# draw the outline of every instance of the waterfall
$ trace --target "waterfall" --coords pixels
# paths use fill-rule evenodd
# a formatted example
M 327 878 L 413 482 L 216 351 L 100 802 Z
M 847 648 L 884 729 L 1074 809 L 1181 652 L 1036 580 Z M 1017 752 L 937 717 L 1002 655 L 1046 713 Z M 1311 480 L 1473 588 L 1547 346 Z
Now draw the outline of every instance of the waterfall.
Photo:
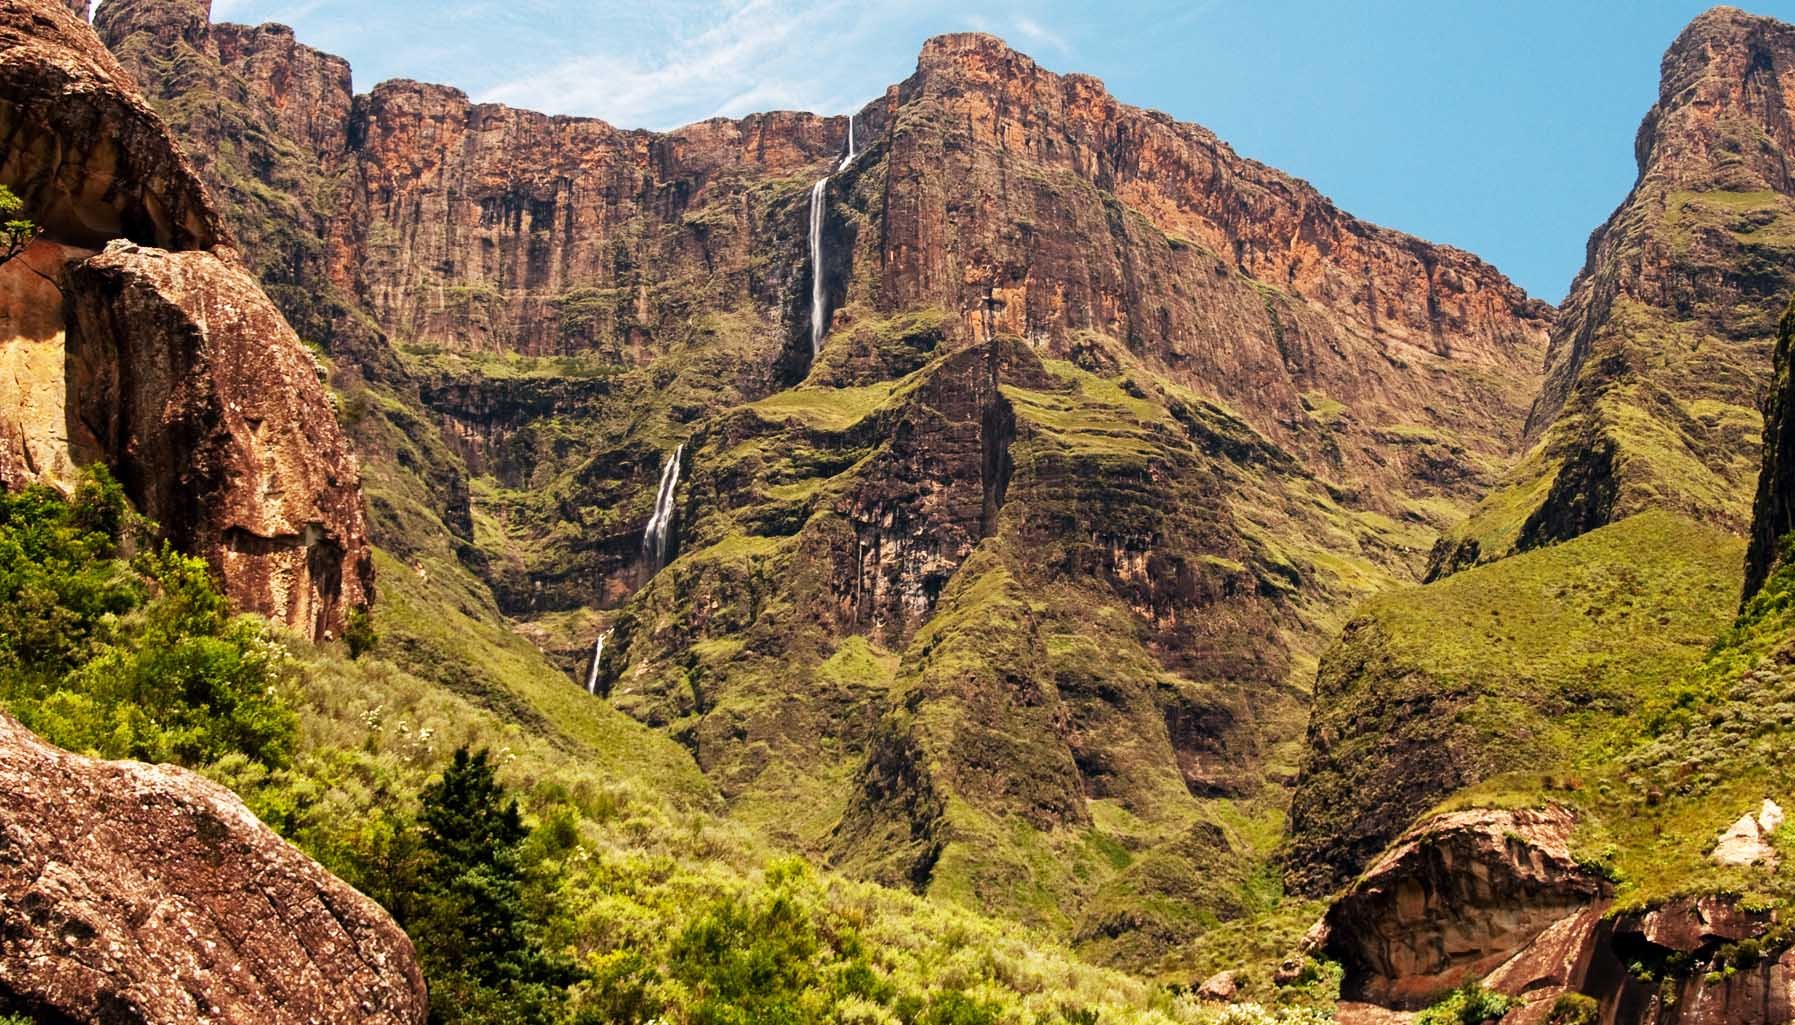
M 589 693 L 595 695 L 599 677 L 600 667 L 606 641 L 610 634 L 608 630 L 599 635 L 595 644 L 586 686 Z
M 644 554 L 652 559 L 653 567 L 657 569 L 665 564 L 671 539 L 674 498 L 677 489 L 684 446 L 682 441 L 663 466 L 654 512 L 646 527 L 643 540 Z
M 811 336 L 813 359 L 820 353 L 821 344 L 827 328 L 825 302 L 824 257 L 822 228 L 825 211 L 826 188 L 833 174 L 845 169 L 856 158 L 854 119 L 850 114 L 848 121 L 847 149 L 832 173 L 817 181 L 811 190 L 809 212 L 809 242 L 813 276 L 811 322 Z
M 826 329 L 825 318 L 825 291 L 822 226 L 824 211 L 825 191 L 830 177 L 826 176 L 816 182 L 811 192 L 809 238 L 813 277 L 811 321 L 811 336 L 813 359 L 820 353 L 822 339 Z

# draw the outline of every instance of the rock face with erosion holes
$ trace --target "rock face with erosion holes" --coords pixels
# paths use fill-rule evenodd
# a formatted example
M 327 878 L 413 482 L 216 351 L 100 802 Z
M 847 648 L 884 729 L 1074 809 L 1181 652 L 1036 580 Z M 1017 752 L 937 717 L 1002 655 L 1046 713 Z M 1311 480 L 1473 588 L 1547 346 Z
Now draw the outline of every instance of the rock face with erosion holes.
M 219 567 L 233 601 L 322 637 L 340 629 L 346 609 L 370 602 L 373 564 L 365 535 L 359 478 L 311 357 L 247 272 L 206 252 L 173 253 L 116 243 L 68 271 L 70 389 L 79 422 L 145 514 L 184 550 L 198 552 Z
M 0 1007 L 23 1011 L 37 1021 L 131 1023 L 209 1022 L 248 1025 L 355 1022 L 365 1025 L 422 1025 L 427 1009 L 424 984 L 410 942 L 383 910 L 292 848 L 262 824 L 226 789 L 178 767 L 90 760 L 53 748 L 0 712 L 0 888 Z
M 0 181 L 18 194 L 45 234 L 29 251 L 0 267 L 0 483 L 12 488 L 39 481 L 68 487 L 80 466 L 98 460 L 110 465 L 140 511 L 159 523 L 166 539 L 214 564 L 237 608 L 262 613 L 317 638 L 339 633 L 349 610 L 371 601 L 372 569 L 357 471 L 311 355 L 241 264 L 205 189 L 168 131 L 90 29 L 67 5 L 46 0 L 0 0 L 0 132 L 9 142 L 0 162 Z

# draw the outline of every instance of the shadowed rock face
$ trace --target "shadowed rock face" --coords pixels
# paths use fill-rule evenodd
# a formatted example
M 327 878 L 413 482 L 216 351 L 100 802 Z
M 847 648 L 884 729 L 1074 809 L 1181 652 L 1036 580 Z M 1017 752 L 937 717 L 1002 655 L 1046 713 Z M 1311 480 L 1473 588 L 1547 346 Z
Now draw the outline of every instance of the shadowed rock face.
M 347 610 L 371 602 L 373 574 L 355 465 L 320 385 L 317 365 L 247 271 L 205 252 L 172 253 L 116 243 L 67 271 L 69 383 L 76 419 L 143 513 L 159 523 L 165 536 L 219 567 L 227 592 L 238 607 L 258 610 L 317 638 L 340 632 Z
M 0 178 L 18 194 L 51 239 L 95 249 L 114 237 L 174 249 L 208 248 L 229 241 L 225 229 L 167 128 L 137 93 L 130 77 L 66 5 L 43 0 L 7 0 L 0 4 L 0 138 L 7 140 L 0 161 Z
M 1591 236 L 1586 264 L 1574 282 L 1552 334 L 1545 383 L 1527 418 L 1526 434 L 1535 451 L 1467 523 L 1442 540 L 1433 557 L 1431 577 L 1568 538 L 1648 508 L 1667 508 L 1744 532 L 1752 516 L 1747 497 L 1759 465 L 1759 404 L 1772 374 L 1771 353 L 1779 318 L 1795 283 L 1795 112 L 1795 26 L 1722 6 L 1697 17 L 1664 56 L 1659 100 L 1640 125 L 1636 146 L 1640 178 L 1617 212 Z
M 1567 845 L 1576 822 L 1570 812 L 1556 805 L 1532 810 L 1476 809 L 1432 817 L 1405 835 L 1332 905 L 1307 942 L 1342 963 L 1346 971 L 1340 1020 L 1347 1025 L 1382 1021 L 1387 1009 L 1415 1009 L 1469 978 L 1519 1001 L 1504 1021 L 1514 1025 L 1545 1023 L 1561 993 L 1582 993 L 1594 999 L 1602 1022 L 1650 1025 L 1774 1025 L 1795 1015 L 1795 952 L 1774 944 L 1747 963 L 1734 964 L 1728 954 L 1741 941 L 1764 937 L 1773 919 L 1741 909 L 1733 897 L 1676 898 L 1641 911 L 1608 916 L 1608 885 L 1576 863 Z M 1643 969 L 1664 974 L 1663 981 L 1640 981 L 1635 975 Z
M 1750 601 L 1782 561 L 1781 540 L 1795 530 L 1795 373 L 1795 308 L 1784 314 L 1774 355 L 1774 371 L 1766 405 L 1762 461 L 1757 488 L 1742 600 Z
M 1321 949 L 1346 968 L 1342 998 L 1411 1009 L 1422 1007 L 1465 978 L 1487 976 L 1559 921 L 1597 903 L 1607 884 L 1577 866 L 1568 849 L 1574 817 L 1557 806 L 1535 811 L 1470 811 L 1435 817 L 1395 842 L 1326 913 Z
M 320 868 L 263 826 L 232 793 L 194 773 L 170 766 L 95 761 L 55 749 L 0 712 L 0 897 L 0 1005 L 34 1014 L 38 1020 L 133 1023 L 205 1021 L 262 1025 L 352 1021 L 377 1025 L 422 1025 L 428 1012 L 424 984 L 409 940 L 378 906 Z
M 45 229 L 44 240 L 0 270 L 0 364 L 10 371 L 0 395 L 9 399 L 0 423 L 0 480 L 11 487 L 38 480 L 67 485 L 77 465 L 99 458 L 111 465 L 142 512 L 159 522 L 166 537 L 214 564 L 237 608 L 264 613 L 316 638 L 340 632 L 348 610 L 371 601 L 372 573 L 356 468 L 324 393 L 315 362 L 251 275 L 243 270 L 199 179 L 168 132 L 88 26 L 50 0 L 0 1 L 0 135 L 7 139 L 0 174 Z

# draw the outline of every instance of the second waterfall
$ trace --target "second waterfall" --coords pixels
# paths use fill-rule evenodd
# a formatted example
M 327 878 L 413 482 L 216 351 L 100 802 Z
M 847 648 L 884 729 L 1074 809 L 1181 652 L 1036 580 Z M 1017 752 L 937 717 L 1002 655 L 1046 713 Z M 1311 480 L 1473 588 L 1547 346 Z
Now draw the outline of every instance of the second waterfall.
M 684 446 L 682 441 L 664 463 L 653 514 L 644 532 L 643 543 L 644 556 L 651 562 L 651 570 L 657 570 L 665 565 L 670 548 L 675 495 L 677 491 Z
M 834 171 L 817 181 L 811 190 L 809 209 L 809 245 L 812 274 L 811 340 L 813 358 L 820 353 L 821 344 L 827 329 L 823 225 L 826 209 L 826 188 L 833 175 L 846 168 L 856 157 L 853 116 L 849 115 L 847 149 Z

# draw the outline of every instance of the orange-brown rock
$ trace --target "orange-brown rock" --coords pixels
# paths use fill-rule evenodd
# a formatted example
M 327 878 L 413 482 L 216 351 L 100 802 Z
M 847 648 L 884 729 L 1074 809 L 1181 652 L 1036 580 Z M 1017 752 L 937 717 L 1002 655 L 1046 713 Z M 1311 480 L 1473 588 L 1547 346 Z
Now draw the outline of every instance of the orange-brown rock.
M 43 0 L 0 0 L 0 137 L 6 140 L 0 159 L 0 180 L 13 189 L 52 239 L 95 249 L 114 237 L 174 249 L 210 248 L 229 239 L 203 188 L 163 123 L 137 93 L 130 77 L 67 4 Z
M 929 41 L 913 76 L 855 115 L 859 158 L 831 181 L 825 215 L 825 312 L 838 322 L 921 307 L 947 310 L 960 338 L 980 335 L 986 290 L 1005 303 L 992 326 L 1067 351 L 1084 331 L 1105 334 L 1192 387 L 1231 405 L 1265 436 L 1295 449 L 1359 500 L 1394 513 L 1419 494 L 1470 501 L 1516 445 L 1551 313 L 1474 256 L 1352 219 L 1303 182 L 1238 156 L 1207 130 L 1118 103 L 1088 76 L 1051 74 L 990 36 L 959 34 Z M 757 348 L 739 378 L 751 398 L 808 370 L 807 182 L 829 170 L 845 145 L 846 119 L 777 112 L 654 133 L 470 102 L 459 90 L 405 81 L 383 83 L 358 100 L 339 131 L 349 89 L 345 67 L 274 29 L 202 24 L 204 4 L 113 0 L 98 18 L 102 34 L 157 96 L 202 87 L 229 99 L 267 131 L 315 155 L 324 176 L 297 188 L 281 158 L 204 169 L 216 188 L 237 196 L 245 237 L 273 231 L 272 212 L 238 180 L 253 176 L 302 200 L 299 220 L 319 233 L 279 251 L 326 250 L 328 274 L 306 264 L 314 285 L 354 297 L 390 337 L 426 345 L 543 354 L 593 352 L 630 366 L 658 359 L 705 313 L 745 314 Z M 206 150 L 230 125 L 185 109 L 181 130 Z M 289 317 L 310 322 L 306 295 L 280 298 Z M 481 433 L 479 423 L 454 422 L 450 433 Z M 450 422 L 475 419 L 460 409 L 442 410 Z M 258 268 L 284 282 L 289 266 Z
M 959 313 L 974 331 L 986 288 L 1006 304 L 994 319 L 997 330 L 1060 342 L 1082 330 L 1102 332 L 1199 391 L 1222 399 L 1267 437 L 1309 455 L 1318 470 L 1373 495 L 1420 488 L 1462 493 L 1469 475 L 1464 449 L 1504 455 L 1517 439 L 1515 413 L 1532 395 L 1532 369 L 1552 313 L 1474 256 L 1359 221 L 1340 210 L 1306 183 L 1239 156 L 1207 129 L 1119 103 L 1093 77 L 1051 74 L 989 35 L 963 34 L 929 40 L 912 77 L 889 92 L 874 154 L 885 158 L 885 187 L 876 216 L 881 301 L 896 307 L 929 302 Z M 1386 436 L 1399 424 L 1435 433 L 1411 449 Z
M 134 501 L 175 543 L 209 558 L 238 607 L 267 614 L 317 638 L 340 631 L 347 611 L 371 599 L 371 566 L 356 470 L 311 356 L 238 259 L 202 185 L 167 129 L 86 24 L 52 0 L 0 0 L 0 133 L 7 139 L 0 179 L 19 194 L 45 235 L 30 251 L 0 269 L 0 482 L 12 487 L 35 479 L 67 484 L 76 465 L 98 458 L 111 464 Z M 171 3 L 161 14 L 179 32 L 205 27 L 205 10 Z
M 1552 335 L 1544 385 L 1527 418 L 1526 431 L 1533 453 L 1471 519 L 1441 542 L 1430 570 L 1435 576 L 1522 550 L 1561 541 L 1646 509 L 1669 509 L 1745 532 L 1751 521 L 1750 490 L 1760 467 L 1760 398 L 1772 378 L 1771 352 L 1779 318 L 1795 285 L 1795 83 L 1795 26 L 1719 6 L 1692 20 L 1663 58 L 1660 95 L 1637 132 L 1638 181 L 1618 210 L 1595 233 Z
M 1400 1008 L 1417 1009 L 1464 980 L 1489 975 L 1560 922 L 1594 906 L 1599 911 L 1607 883 L 1579 866 L 1568 849 L 1575 816 L 1560 806 L 1534 810 L 1468 810 L 1429 818 L 1396 841 L 1328 910 L 1317 940 L 1320 949 L 1345 967 L 1342 998 Z
M 219 567 L 228 593 L 239 607 L 254 609 L 321 638 L 341 630 L 347 611 L 372 600 L 372 560 L 365 533 L 358 472 L 319 380 L 319 367 L 246 270 L 206 252 L 171 253 L 119 242 L 68 270 L 70 389 L 77 418 L 141 511 L 159 523 L 165 536 Z
M 268 1025 L 355 1022 L 371 1025 L 421 1025 L 426 1018 L 425 988 L 410 942 L 384 911 L 273 834 L 228 790 L 196 774 L 173 766 L 91 760 L 53 748 L 0 712 L 0 926 L 0 1006 L 27 1013 L 37 1021 L 122 1023 Z
M 1307 941 L 1345 967 L 1341 1021 L 1360 1025 L 1387 1020 L 1391 1011 L 1413 1010 L 1436 999 L 1450 987 L 1471 979 L 1516 1000 L 1505 1025 L 1536 1025 L 1548 1021 L 1561 994 L 1584 994 L 1596 1002 L 1600 1022 L 1646 1025 L 1776 1025 L 1795 1015 L 1795 952 L 1774 937 L 1772 914 L 1745 910 L 1735 897 L 1679 897 L 1639 911 L 1609 915 L 1606 880 L 1579 865 L 1568 847 L 1575 821 L 1570 812 L 1557 805 L 1528 810 L 1475 809 L 1432 817 L 1415 826 L 1334 903 Z M 1749 939 L 1751 954 L 1739 953 Z

